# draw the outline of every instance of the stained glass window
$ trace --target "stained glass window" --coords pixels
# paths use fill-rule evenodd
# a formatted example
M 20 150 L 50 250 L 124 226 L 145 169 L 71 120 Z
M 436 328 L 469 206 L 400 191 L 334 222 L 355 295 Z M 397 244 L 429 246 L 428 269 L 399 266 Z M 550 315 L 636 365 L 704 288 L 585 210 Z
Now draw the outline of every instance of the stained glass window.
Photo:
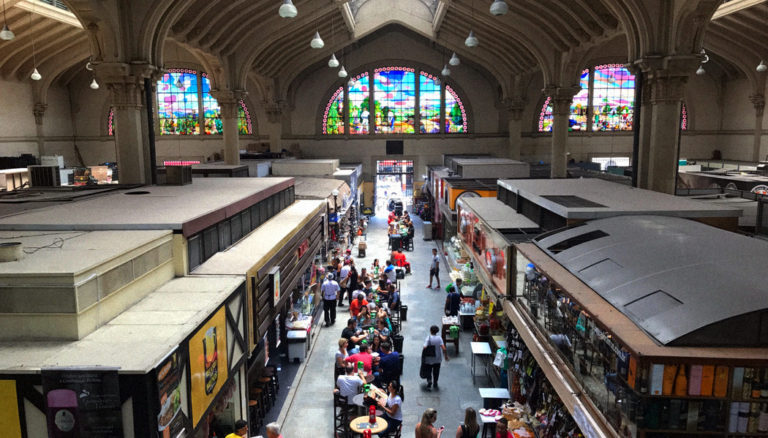
M 618 64 L 596 66 L 594 70 L 592 106 L 593 104 L 593 131 L 625 131 L 632 130 L 633 118 L 635 78 L 626 68 Z
M 211 90 L 210 81 L 206 73 L 202 74 L 203 109 L 204 119 L 204 133 L 207 135 L 223 135 L 223 124 L 221 118 L 221 110 L 217 100 L 212 97 Z
M 108 130 L 108 135 L 110 136 L 114 136 L 115 134 L 114 108 L 110 107 L 108 118 L 107 126 Z
M 350 81 L 348 85 L 349 113 L 349 121 L 348 125 L 350 134 L 369 134 L 370 108 L 370 86 L 368 73 L 362 73 L 353 77 Z
M 419 106 L 420 116 L 420 133 L 436 134 L 440 132 L 441 89 L 440 81 L 436 76 L 422 71 L 420 73 L 419 98 L 420 102 Z
M 323 134 L 344 134 L 343 111 L 344 87 L 339 87 L 334 93 L 326 106 L 323 116 Z
M 467 132 L 467 125 L 465 108 L 461 100 L 451 86 L 446 85 L 445 92 L 445 115 L 446 133 L 463 133 Z
M 374 73 L 375 132 L 380 133 L 414 133 L 414 128 L 416 83 L 415 82 L 415 69 L 406 67 L 387 67 L 376 69 Z
M 421 70 L 417 72 L 414 68 L 399 66 L 387 66 L 358 74 L 350 79 L 348 83 L 335 89 L 323 109 L 321 132 L 326 135 L 343 134 L 351 135 L 368 134 L 421 134 L 468 133 L 466 108 L 454 88 L 447 84 L 436 74 Z M 441 120 L 445 120 L 445 127 L 441 128 Z
M 253 133 L 251 117 L 248 109 L 244 101 L 240 99 L 239 103 L 238 114 L 238 131 L 240 135 L 250 135 Z
M 589 91 L 589 68 L 582 71 L 579 84 L 581 89 L 574 97 L 571 106 L 569 125 L 569 131 L 586 131 L 588 123 Z
M 200 133 L 199 116 L 199 96 L 197 72 L 189 69 L 170 69 L 157 84 L 158 123 L 161 135 L 194 135 Z
M 540 112 L 538 127 L 538 132 L 551 132 L 552 130 L 553 117 L 551 104 L 550 103 L 552 98 L 548 96 L 545 101 Z

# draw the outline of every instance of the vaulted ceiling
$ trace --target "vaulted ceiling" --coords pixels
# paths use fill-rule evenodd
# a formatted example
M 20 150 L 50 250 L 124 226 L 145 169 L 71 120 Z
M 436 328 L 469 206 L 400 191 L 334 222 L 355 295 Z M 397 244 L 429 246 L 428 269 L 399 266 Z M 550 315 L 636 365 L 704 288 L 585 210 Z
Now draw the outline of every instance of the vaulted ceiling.
M 0 41 L 0 76 L 26 81 L 35 65 L 51 80 L 69 81 L 93 53 L 94 35 L 128 11 L 132 13 L 140 3 L 158 9 L 158 13 L 145 12 L 138 19 L 149 31 L 138 39 L 176 41 L 203 61 L 223 84 L 234 88 L 244 86 L 246 77 L 257 77 L 284 87 L 307 70 L 342 49 L 349 50 L 362 38 L 371 37 L 392 24 L 403 26 L 432 41 L 442 50 L 452 51 L 492 74 L 506 95 L 516 76 L 541 72 L 547 82 L 559 82 L 561 75 L 580 71 L 583 62 L 606 42 L 621 36 L 627 40 L 627 58 L 640 55 L 642 41 L 647 41 L 645 51 L 652 53 L 654 36 L 642 35 L 658 33 L 656 16 L 646 11 L 656 2 L 649 0 L 506 0 L 510 11 L 502 17 L 489 14 L 490 0 L 293 0 L 299 12 L 297 18 L 285 19 L 278 16 L 279 0 L 166 0 L 160 4 L 152 1 L 118 0 L 109 4 L 121 4 L 121 11 L 111 11 L 100 0 L 64 0 L 74 14 L 42 4 L 40 0 L 5 0 L 8 26 L 17 34 L 13 41 Z M 760 80 L 753 72 L 759 60 L 768 58 L 768 0 L 732 0 L 719 7 L 703 38 L 704 48 L 736 66 L 754 81 Z M 471 49 L 464 46 L 464 40 L 471 29 L 479 39 L 481 45 Z M 309 42 L 317 31 L 326 42 L 322 50 L 310 49 Z M 696 9 L 690 2 L 718 6 L 711 0 L 689 0 L 682 8 Z M 160 49 L 148 63 L 163 66 L 164 55 Z M 85 21 L 104 14 L 99 23 Z M 85 31 L 78 18 L 93 32 Z M 156 16 L 156 22 L 142 18 Z M 560 66 L 573 63 L 569 70 Z M 641 42 L 634 48 L 632 40 Z M 125 41 L 117 46 L 130 46 Z

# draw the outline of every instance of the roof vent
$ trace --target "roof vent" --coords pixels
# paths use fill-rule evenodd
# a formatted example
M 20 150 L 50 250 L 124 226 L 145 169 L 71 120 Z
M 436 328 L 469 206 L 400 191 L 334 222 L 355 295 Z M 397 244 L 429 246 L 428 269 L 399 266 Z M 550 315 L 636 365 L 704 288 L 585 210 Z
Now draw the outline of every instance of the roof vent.
M 19 260 L 24 258 L 24 254 L 22 250 L 22 242 L 5 242 L 0 244 L 0 262 L 10 262 Z
M 578 235 L 557 243 L 547 248 L 551 253 L 556 254 L 581 244 L 589 242 L 600 238 L 609 236 L 608 234 L 600 230 L 596 230 L 584 234 Z
M 643 321 L 683 304 L 682 302 L 666 292 L 661 290 L 658 290 L 635 300 L 629 303 L 624 306 L 627 311 L 636 317 L 639 321 Z

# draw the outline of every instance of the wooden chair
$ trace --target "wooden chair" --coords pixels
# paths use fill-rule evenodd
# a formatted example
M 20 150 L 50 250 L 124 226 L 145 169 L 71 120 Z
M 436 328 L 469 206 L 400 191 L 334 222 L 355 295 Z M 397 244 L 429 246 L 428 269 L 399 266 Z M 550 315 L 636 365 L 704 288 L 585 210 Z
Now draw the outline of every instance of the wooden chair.
M 347 397 L 344 397 L 337 393 L 334 393 L 334 432 L 336 438 L 348 438 L 351 436 L 349 427 L 349 423 L 352 418 L 351 412 Z

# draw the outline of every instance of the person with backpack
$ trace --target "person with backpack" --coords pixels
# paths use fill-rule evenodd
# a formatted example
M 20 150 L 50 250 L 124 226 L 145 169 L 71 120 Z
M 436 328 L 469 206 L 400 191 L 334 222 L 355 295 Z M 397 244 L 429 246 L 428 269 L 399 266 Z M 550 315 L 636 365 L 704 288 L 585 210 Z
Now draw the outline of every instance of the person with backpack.
M 444 357 L 447 362 L 448 360 L 447 351 L 442 339 L 438 334 L 440 328 L 436 325 L 430 326 L 430 333 L 425 340 L 423 347 L 422 357 L 423 369 L 424 373 L 420 377 L 427 379 L 427 390 L 431 390 L 434 381 L 434 389 L 438 389 L 438 382 L 441 364 Z

